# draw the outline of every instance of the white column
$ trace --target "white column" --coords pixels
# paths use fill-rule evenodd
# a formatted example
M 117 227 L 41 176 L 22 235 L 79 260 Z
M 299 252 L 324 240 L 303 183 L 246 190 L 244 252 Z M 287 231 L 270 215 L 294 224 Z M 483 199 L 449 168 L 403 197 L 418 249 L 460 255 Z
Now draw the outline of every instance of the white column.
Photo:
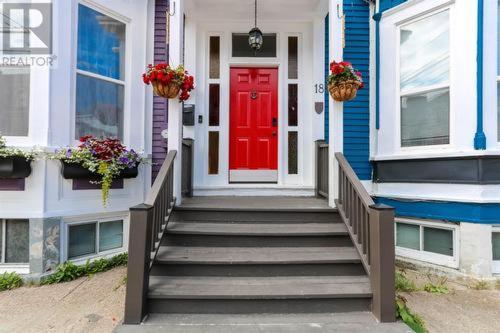
M 335 102 L 330 96 L 329 109 L 329 129 L 330 127 L 329 141 L 329 205 L 333 207 L 338 196 L 338 164 L 335 158 L 335 152 L 343 152 L 343 103 Z M 330 30 L 329 40 L 330 62 L 334 60 L 338 62 L 342 60 L 343 56 L 342 37 L 343 39 L 342 26 L 342 19 L 340 18 L 343 13 L 343 0 L 329 0 L 329 14 Z
M 177 98 L 169 100 L 168 117 L 168 151 L 177 150 L 177 156 L 174 162 L 174 195 L 177 199 L 177 204 L 180 204 L 182 200 L 181 181 L 182 169 L 182 140 L 183 136 L 182 129 L 182 105 Z M 175 11 L 175 15 L 170 18 L 170 34 L 169 55 L 170 65 L 175 67 L 182 63 L 183 55 L 183 38 L 184 0 L 170 0 L 170 12 Z

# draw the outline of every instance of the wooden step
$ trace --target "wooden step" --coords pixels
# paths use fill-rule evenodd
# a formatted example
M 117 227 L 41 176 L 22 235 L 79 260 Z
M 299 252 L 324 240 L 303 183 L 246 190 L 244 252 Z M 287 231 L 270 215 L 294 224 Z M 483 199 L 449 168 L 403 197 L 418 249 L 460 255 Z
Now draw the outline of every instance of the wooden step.
M 231 222 L 229 223 L 240 222 L 267 223 L 277 222 L 290 223 L 343 223 L 337 211 L 332 209 L 304 210 L 293 209 L 281 210 L 268 210 L 262 209 L 258 210 L 246 209 L 233 209 L 227 208 L 223 209 L 195 208 L 188 208 L 176 207 L 169 221 L 185 221 L 208 222 Z
M 178 299 L 281 299 L 285 298 L 296 299 L 321 298 L 358 298 L 371 297 L 370 281 L 367 276 L 328 276 L 318 277 L 314 276 L 284 277 L 194 277 L 187 276 L 183 277 L 154 276 L 150 278 L 149 291 L 149 298 Z
M 191 247 L 161 246 L 156 259 L 156 263 L 169 264 L 211 264 L 215 265 L 226 264 L 318 264 L 343 263 L 360 263 L 360 257 L 354 247 L 244 247 Z
M 171 234 L 211 235 L 246 236 L 325 236 L 348 235 L 346 225 L 339 223 L 258 223 L 219 223 L 209 222 L 205 223 L 189 222 L 170 222 L 167 227 L 168 233 Z

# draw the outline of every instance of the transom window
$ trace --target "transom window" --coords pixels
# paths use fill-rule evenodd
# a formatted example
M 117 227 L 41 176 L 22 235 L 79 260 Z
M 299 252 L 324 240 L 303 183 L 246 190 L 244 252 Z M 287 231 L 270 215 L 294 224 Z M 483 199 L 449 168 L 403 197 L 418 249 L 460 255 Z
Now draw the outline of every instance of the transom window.
M 274 33 L 263 34 L 263 43 L 262 47 L 258 52 L 254 52 L 249 45 L 248 40 L 248 33 L 232 33 L 232 57 L 262 57 L 275 58 L 277 55 L 277 35 Z
M 0 264 L 24 264 L 29 263 L 29 220 L 16 220 L 10 219 L 4 220 L 0 219 Z
M 88 134 L 100 137 L 112 137 L 123 138 L 124 92 L 125 80 L 125 46 L 126 24 L 81 4 L 78 8 L 78 39 L 77 62 L 76 95 L 76 114 L 75 139 Z
M 30 72 L 30 67 L 0 67 L 0 100 L 2 104 L 0 115 L 0 134 L 7 136 L 28 136 L 29 126 Z
M 449 24 L 449 10 L 445 10 L 400 27 L 400 100 L 401 122 L 401 147 L 424 146 L 450 144 L 450 111 L 449 56 L 450 41 Z

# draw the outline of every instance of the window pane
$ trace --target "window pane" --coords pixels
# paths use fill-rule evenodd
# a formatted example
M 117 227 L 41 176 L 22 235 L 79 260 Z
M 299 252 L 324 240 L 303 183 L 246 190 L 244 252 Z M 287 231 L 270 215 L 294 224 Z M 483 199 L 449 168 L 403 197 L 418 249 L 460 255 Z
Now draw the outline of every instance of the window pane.
M 114 221 L 110 222 L 106 222 L 100 223 L 99 230 L 99 251 L 105 251 L 113 249 L 121 248 L 123 245 L 123 221 Z
M 209 132 L 209 173 L 210 175 L 214 175 L 218 174 L 219 160 L 219 132 Z
M 276 41 L 277 43 L 276 34 L 263 34 L 263 44 L 261 50 L 255 53 L 254 52 L 249 45 L 248 38 L 248 34 L 232 34 L 232 53 L 233 57 L 276 57 L 276 52 L 277 48 Z
M 122 139 L 123 125 L 124 93 L 124 88 L 122 85 L 93 78 L 81 74 L 77 75 L 76 100 L 76 139 L 86 135 L 93 135 L 97 137 L 116 137 Z
M 433 145 L 445 144 L 449 144 L 450 121 L 449 116 L 450 103 L 449 89 L 403 97 L 401 99 L 401 147 Z
M 68 258 L 70 259 L 96 253 L 96 222 L 91 224 L 74 225 L 69 227 L 69 239 Z
M 492 237 L 493 255 L 493 260 L 498 261 L 500 261 L 500 232 L 496 232 L 492 233 Z
M 288 125 L 291 126 L 298 126 L 298 85 L 296 84 L 289 84 L 288 87 Z
M 212 79 L 219 79 L 220 77 L 220 37 L 216 36 L 211 36 L 213 37 L 210 37 L 210 69 L 209 77 Z
M 445 255 L 449 256 L 453 256 L 453 231 L 449 230 L 433 228 L 424 227 L 424 251 L 436 253 Z
M 400 223 L 396 223 L 396 234 L 397 246 L 415 250 L 420 250 L 420 227 L 417 225 Z
M 25 220 L 6 220 L 6 232 L 5 236 L 6 240 L 5 255 L 5 263 L 29 263 L 29 221 Z
M 209 126 L 219 126 L 220 103 L 220 85 L 218 84 L 210 84 L 209 87 Z
M 298 174 L 298 132 L 294 131 L 292 131 L 288 133 L 288 173 L 291 174 Z
M 402 90 L 424 87 L 437 84 L 447 83 L 449 79 L 449 11 L 444 11 L 401 27 L 400 37 L 401 85 Z
M 498 1 L 497 4 L 498 9 L 497 14 L 497 49 L 500 50 L 500 1 Z M 500 52 L 497 52 L 497 76 L 500 76 Z
M 78 35 L 77 68 L 83 70 L 115 79 L 124 80 L 125 52 L 125 37 L 126 25 L 112 18 L 80 4 L 78 16 Z
M 497 129 L 497 140 L 500 141 L 500 82 L 497 82 L 497 124 L 498 122 Z
M 3 254 L 3 223 L 4 223 L 0 218 L 0 263 L 2 262 Z
M 0 100 L 2 105 L 0 111 L 0 134 L 7 136 L 28 136 L 29 120 L 30 79 L 30 67 L 0 67 Z
M 298 79 L 298 37 L 289 37 L 288 40 L 288 78 L 291 79 Z

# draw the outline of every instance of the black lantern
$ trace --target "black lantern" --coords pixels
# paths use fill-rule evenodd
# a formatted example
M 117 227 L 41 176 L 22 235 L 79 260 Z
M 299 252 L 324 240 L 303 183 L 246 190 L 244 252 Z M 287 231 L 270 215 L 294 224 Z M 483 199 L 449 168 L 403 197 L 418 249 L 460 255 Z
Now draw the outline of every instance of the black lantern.
M 261 31 L 257 26 L 257 0 L 255 0 L 255 25 L 253 29 L 249 32 L 249 43 L 250 47 L 254 50 L 254 54 L 262 48 L 263 42 L 263 35 Z

